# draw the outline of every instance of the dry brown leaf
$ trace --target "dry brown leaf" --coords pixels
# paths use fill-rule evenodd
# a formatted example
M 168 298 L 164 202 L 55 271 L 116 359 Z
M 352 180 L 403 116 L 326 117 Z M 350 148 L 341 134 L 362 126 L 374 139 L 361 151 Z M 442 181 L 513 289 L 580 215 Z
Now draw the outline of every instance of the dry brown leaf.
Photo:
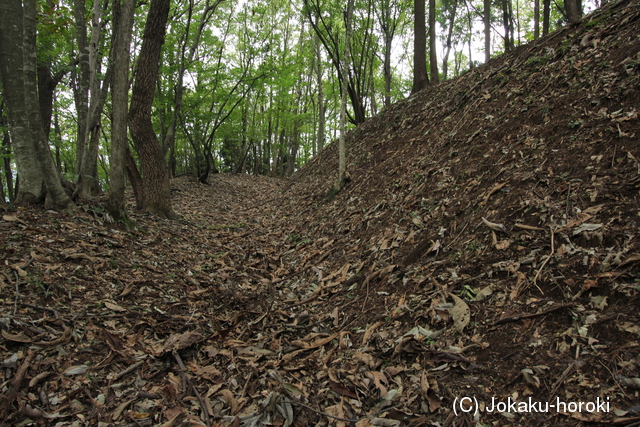
M 510 247 L 511 241 L 509 240 L 501 240 L 503 241 L 499 241 L 495 244 L 495 248 L 498 250 L 505 250 Z
M 377 321 L 368 328 L 367 329 L 363 335 L 362 341 L 362 345 L 366 345 L 371 337 L 375 332 L 377 328 L 384 324 L 384 322 L 382 321 Z
M 116 304 L 106 301 L 104 303 L 107 308 L 113 311 L 120 312 L 125 312 L 128 311 L 124 308 Z
M 593 217 L 593 216 L 585 212 L 580 212 L 582 213 L 577 213 L 575 218 L 574 218 L 568 223 L 563 227 L 555 231 L 555 233 L 566 231 L 587 221 Z
M 388 396 L 388 391 L 385 385 L 389 383 L 386 377 L 383 372 L 377 371 L 366 371 L 366 376 L 373 379 L 374 383 L 380 392 L 380 397 L 385 400 Z
M 376 363 L 374 358 L 371 354 L 360 352 L 358 351 L 353 354 L 353 359 L 361 362 L 371 369 L 374 368 Z
M 228 389 L 224 389 L 220 391 L 216 394 L 222 396 L 227 406 L 231 408 L 231 414 L 234 415 L 237 413 L 238 407 L 238 403 L 234 397 L 232 392 Z
M 200 334 L 192 332 L 187 332 L 180 334 L 173 334 L 167 338 L 163 345 L 163 348 L 165 352 L 176 350 L 181 350 L 189 347 L 195 343 L 201 341 L 204 337 Z
M 423 394 L 425 397 L 430 388 L 429 380 L 427 375 L 426 370 L 422 370 L 421 376 L 420 379 L 420 390 Z
M 34 251 L 31 251 L 30 254 L 33 259 L 38 262 L 47 263 L 52 263 L 53 261 L 48 258 L 44 256 L 40 255 Z
M 487 220 L 486 218 L 482 217 L 481 219 L 486 226 L 495 231 L 501 232 L 508 233 L 507 229 L 506 228 L 503 224 L 499 223 L 495 223 Z
M 451 294 L 451 296 L 454 300 L 455 304 L 451 312 L 454 322 L 454 327 L 458 332 L 462 332 L 466 326 L 470 323 L 470 316 L 471 314 L 469 306 L 460 298 L 458 296 Z
M 26 343 L 31 343 L 32 339 L 27 336 L 21 331 L 20 333 L 16 334 L 11 334 L 3 329 L 2 329 L 1 333 L 4 338 L 9 341 L 15 342 Z

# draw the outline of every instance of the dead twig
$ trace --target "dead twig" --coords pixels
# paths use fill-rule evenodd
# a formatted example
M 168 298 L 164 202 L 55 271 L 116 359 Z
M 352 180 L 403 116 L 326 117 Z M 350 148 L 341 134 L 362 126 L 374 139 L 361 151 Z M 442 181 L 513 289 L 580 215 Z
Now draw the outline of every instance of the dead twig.
M 523 319 L 536 317 L 548 314 L 555 311 L 565 308 L 573 307 L 575 304 L 563 304 L 540 312 L 528 314 L 522 314 L 506 317 L 493 322 L 487 326 L 495 326 L 495 325 L 507 323 Z
M 544 292 L 541 289 L 537 284 L 537 280 L 541 273 L 543 269 L 554 254 L 555 252 L 554 239 L 555 231 L 552 226 L 550 226 L 551 236 L 551 251 L 549 255 L 545 260 L 537 272 L 533 280 L 533 285 L 537 287 L 544 296 Z
M 16 372 L 15 376 L 13 379 L 11 388 L 4 398 L 0 398 L 1 405 L 0 406 L 0 419 L 7 420 L 8 415 L 12 412 L 11 407 L 18 394 L 27 370 L 30 366 L 35 356 L 35 352 L 29 351 L 21 366 Z
M 135 363 L 127 368 L 116 375 L 116 380 L 120 380 L 123 377 L 134 371 L 144 363 L 144 360 L 136 363 Z
M 574 362 L 569 365 L 554 384 L 552 388 L 551 392 L 549 396 L 548 401 L 551 401 L 555 396 L 559 388 L 566 379 L 574 369 L 576 367 L 577 361 L 578 360 L 574 360 Z
M 202 409 L 202 412 L 204 416 L 204 420 L 207 426 L 207 427 L 211 427 L 211 422 L 210 417 L 208 411 L 208 405 L 205 404 L 204 400 L 197 389 L 193 384 L 190 379 L 186 371 L 186 367 L 183 362 L 178 352 L 175 349 L 172 353 L 180 369 L 183 380 L 184 388 L 183 394 L 183 398 L 190 389 L 194 394 L 198 400 Z
M 13 315 L 15 316 L 17 313 L 17 308 L 20 295 L 19 292 L 19 276 L 15 270 L 14 269 L 15 283 L 15 289 L 14 308 Z

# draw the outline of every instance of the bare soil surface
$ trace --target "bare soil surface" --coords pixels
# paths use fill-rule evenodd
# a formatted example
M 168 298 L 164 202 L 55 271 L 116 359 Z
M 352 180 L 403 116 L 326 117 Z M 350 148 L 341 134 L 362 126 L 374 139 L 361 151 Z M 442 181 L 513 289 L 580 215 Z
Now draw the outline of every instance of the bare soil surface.
M 619 0 L 585 18 L 584 22 L 522 47 L 456 79 L 395 104 L 348 135 L 350 182 L 333 199 L 326 195 L 337 175 L 337 149 L 332 144 L 288 181 L 241 175 L 215 174 L 207 187 L 186 176 L 172 182 L 173 202 L 183 221 L 167 221 L 134 211 L 135 230 L 127 231 L 106 221 L 101 202 L 83 203 L 78 211 L 57 213 L 31 207 L 4 212 L 1 220 L 0 313 L 0 418 L 5 425 L 98 426 L 202 425 L 509 426 L 640 425 L 640 203 L 640 3 Z

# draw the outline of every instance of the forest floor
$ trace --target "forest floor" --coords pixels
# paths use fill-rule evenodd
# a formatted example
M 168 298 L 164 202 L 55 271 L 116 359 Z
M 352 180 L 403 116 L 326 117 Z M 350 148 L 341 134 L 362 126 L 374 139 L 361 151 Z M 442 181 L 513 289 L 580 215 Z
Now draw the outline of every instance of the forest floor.
M 640 3 L 622 0 L 585 18 L 582 24 L 559 31 L 437 87 L 427 89 L 388 108 L 348 135 L 350 182 L 332 199 L 326 193 L 336 178 L 337 151 L 334 143 L 289 180 L 225 174 L 213 175 L 207 187 L 186 176 L 172 181 L 173 204 L 184 220 L 168 221 L 133 211 L 136 228 L 130 232 L 106 221 L 101 201 L 81 203 L 75 211 L 57 213 L 30 206 L 2 213 L 0 284 L 0 423 L 7 425 L 95 426 L 262 425 L 410 426 L 640 425 L 640 120 Z

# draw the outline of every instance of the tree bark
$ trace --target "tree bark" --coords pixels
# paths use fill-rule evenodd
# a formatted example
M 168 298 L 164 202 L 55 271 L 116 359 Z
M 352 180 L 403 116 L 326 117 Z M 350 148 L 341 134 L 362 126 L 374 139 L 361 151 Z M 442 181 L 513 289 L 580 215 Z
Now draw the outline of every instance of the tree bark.
M 426 63 L 426 31 L 425 0 L 414 0 L 414 45 L 413 64 L 414 68 L 413 75 L 413 84 L 411 93 L 414 94 L 427 86 L 429 82 L 427 74 Z
M 5 109 L 3 101 L 0 105 L 0 124 L 4 129 L 2 140 L 2 144 L 0 148 L 0 154 L 3 158 L 3 167 L 7 189 L 7 195 L 10 202 L 13 203 L 15 199 L 15 194 L 13 182 L 13 175 L 11 165 L 11 159 L 10 152 L 11 154 L 10 134 L 8 130 L 8 123 L 4 111 Z
M 443 57 L 442 65 L 443 75 L 443 79 L 446 80 L 448 76 L 448 60 L 450 52 L 452 48 L 452 38 L 453 32 L 457 11 L 458 1 L 454 0 L 453 3 L 451 13 L 450 22 L 447 34 L 446 45 Z
M 534 40 L 535 40 L 539 39 L 540 35 L 540 0 L 534 0 Z
M 143 204 L 139 208 L 169 219 L 177 219 L 178 215 L 174 211 L 171 204 L 168 170 L 164 160 L 164 154 L 152 125 L 151 113 L 155 87 L 157 79 L 161 49 L 163 44 L 170 5 L 170 0 L 152 0 L 150 6 L 137 65 L 136 69 L 128 120 L 131 134 L 135 147 L 140 159 L 142 174 L 142 195 Z
M 431 83 L 436 86 L 440 81 L 438 69 L 437 52 L 436 25 L 436 7 L 435 0 L 429 0 L 429 42 L 430 46 L 429 51 L 430 61 L 430 65 Z
M 489 62 L 490 58 L 491 50 L 491 0 L 484 0 L 484 13 L 483 17 L 484 23 L 485 47 L 485 63 Z
M 576 24 L 580 22 L 582 14 L 581 8 L 581 4 L 580 0 L 565 0 L 565 5 L 567 18 L 570 24 Z
M 57 209 L 72 207 L 73 203 L 64 190 L 45 137 L 42 122 L 38 100 L 36 61 L 36 0 L 3 0 L 0 6 L 0 71 L 9 117 L 10 130 L 17 170 L 20 177 L 20 188 L 16 199 L 16 203 L 36 203 L 44 200 L 47 207 Z
M 504 34 L 505 48 L 505 52 L 507 52 L 514 49 L 515 45 L 514 35 L 513 14 L 512 5 L 511 0 L 502 0 L 503 24 L 505 35 Z
M 345 16 L 346 31 L 345 40 L 345 46 L 343 68 L 343 77 L 345 81 L 342 86 L 341 95 L 340 124 L 339 151 L 339 160 L 338 177 L 336 182 L 333 187 L 335 192 L 339 192 L 343 187 L 345 183 L 346 169 L 346 144 L 345 140 L 346 128 L 346 119 L 347 75 L 349 67 L 351 30 L 351 21 L 353 10 L 353 6 L 354 0 L 348 0 L 347 5 L 347 10 Z
M 133 19 L 135 8 L 135 0 L 118 0 L 114 0 L 113 4 L 115 19 L 115 24 L 113 42 L 113 54 L 112 59 L 115 66 L 112 82 L 112 136 L 110 162 L 110 181 L 107 208 L 114 220 L 128 224 L 128 218 L 126 213 L 124 196 L 125 190 L 125 167 L 128 144 L 127 133 L 128 98 L 129 80 L 130 46 L 132 35 Z
M 550 18 L 551 4 L 551 0 L 543 0 L 543 30 L 542 34 L 545 35 L 549 34 L 550 28 Z
M 323 79 L 322 57 L 320 47 L 320 41 L 316 34 L 316 82 L 318 89 L 317 98 L 318 96 L 318 128 L 316 146 L 316 153 L 319 153 L 325 144 L 326 112 L 323 87 Z
M 81 96 L 87 99 L 86 107 L 87 111 L 82 114 L 86 117 L 85 126 L 79 139 L 83 144 L 82 156 L 78 161 L 77 177 L 77 185 L 74 195 L 84 198 L 90 198 L 98 195 L 101 190 L 97 174 L 97 162 L 99 147 L 101 116 L 111 81 L 111 77 L 113 70 L 111 58 L 101 87 L 98 77 L 99 66 L 98 53 L 98 46 L 100 38 L 101 22 L 100 24 L 101 15 L 106 12 L 106 1 L 102 13 L 100 9 L 100 1 L 96 0 L 94 4 L 92 23 L 91 39 L 86 48 L 88 53 L 86 57 L 85 72 L 88 72 L 88 81 L 82 84 L 82 89 L 88 89 L 88 93 Z M 87 75 L 82 77 L 86 79 Z

